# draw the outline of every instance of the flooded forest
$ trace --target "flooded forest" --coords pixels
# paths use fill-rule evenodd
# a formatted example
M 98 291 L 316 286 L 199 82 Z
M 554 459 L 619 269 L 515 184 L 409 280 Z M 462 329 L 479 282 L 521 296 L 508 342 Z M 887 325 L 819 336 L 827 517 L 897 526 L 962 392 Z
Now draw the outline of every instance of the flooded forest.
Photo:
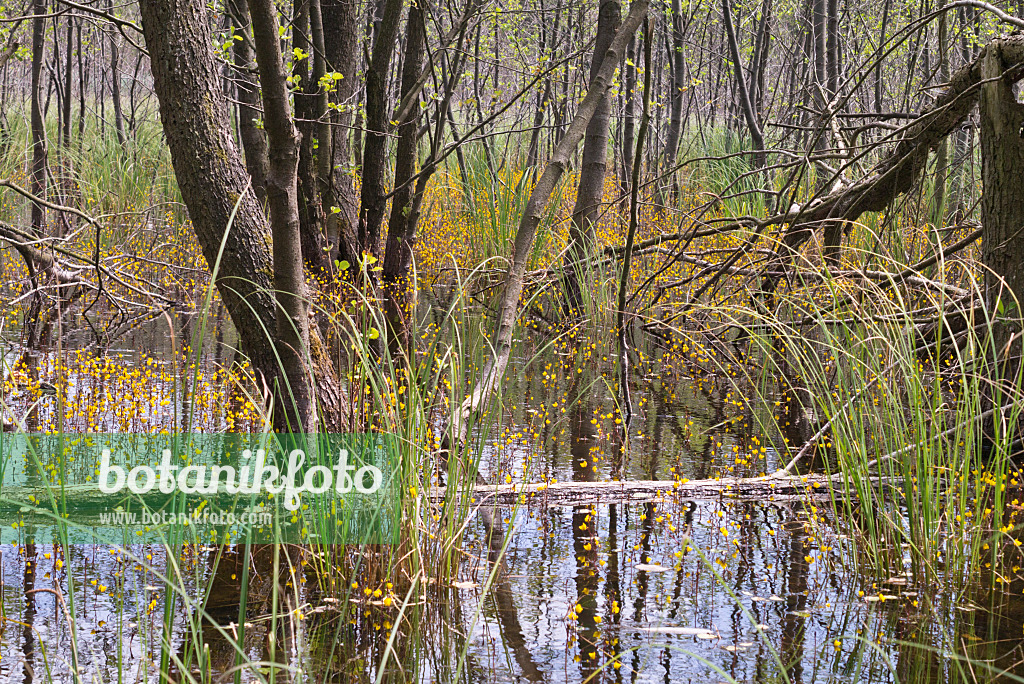
M 421 682 L 963 683 L 1024 681 L 1024 30 L 1024 2 L 994 0 L 11 0 L 0 9 L 0 683 L 35 684 Z

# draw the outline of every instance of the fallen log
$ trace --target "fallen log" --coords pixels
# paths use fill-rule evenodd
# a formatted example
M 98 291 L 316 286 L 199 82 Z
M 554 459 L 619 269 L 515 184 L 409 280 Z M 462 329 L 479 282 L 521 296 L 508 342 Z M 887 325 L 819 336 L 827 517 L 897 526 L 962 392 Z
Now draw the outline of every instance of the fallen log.
M 715 479 L 689 480 L 658 480 L 492 484 L 479 484 L 466 491 L 472 505 L 512 505 L 519 504 L 561 507 L 594 504 L 623 503 L 643 503 L 652 501 L 728 499 L 742 501 L 756 500 L 779 501 L 810 498 L 819 500 L 841 495 L 832 485 L 843 482 L 841 476 L 811 475 L 770 475 L 762 477 L 746 478 L 727 477 Z M 444 501 L 448 495 L 447 487 L 432 487 L 427 497 L 434 502 Z M 877 483 L 880 478 L 871 478 Z M 460 489 L 455 496 L 462 494 Z

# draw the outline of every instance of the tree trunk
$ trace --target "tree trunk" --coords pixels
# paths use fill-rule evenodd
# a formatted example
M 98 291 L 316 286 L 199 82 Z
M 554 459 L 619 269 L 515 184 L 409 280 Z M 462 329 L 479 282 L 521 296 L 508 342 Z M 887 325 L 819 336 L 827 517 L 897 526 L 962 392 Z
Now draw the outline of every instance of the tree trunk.
M 985 298 L 989 315 L 997 317 L 992 329 L 993 336 L 992 365 L 989 369 L 991 383 L 988 398 L 992 405 L 999 406 L 1015 400 L 1021 359 L 1021 313 L 1024 302 L 1024 214 L 1024 178 L 1021 173 L 1024 163 L 1024 105 L 1018 103 L 1012 85 L 1006 77 L 1007 65 L 1003 59 L 1003 42 L 997 39 L 982 52 L 980 77 L 983 81 L 979 101 L 981 125 L 982 169 L 982 220 L 983 224 L 982 259 L 985 266 Z M 1007 434 L 1006 428 L 1002 427 L 987 436 L 994 439 Z
M 73 71 L 74 39 L 74 20 L 68 16 L 66 29 L 65 48 L 64 81 L 64 96 L 62 100 L 62 114 L 61 147 L 65 152 L 70 148 L 71 138 L 71 121 L 72 99 Z
M 596 235 L 595 226 L 603 194 L 606 173 L 611 99 L 606 94 L 599 102 L 587 127 L 583 145 L 582 164 L 576 200 L 569 231 L 569 242 L 564 264 L 564 282 L 565 308 L 568 315 L 582 315 L 583 301 L 581 291 L 581 282 L 589 270 L 588 260 L 596 248 Z M 590 70 L 590 86 L 594 84 L 609 46 L 614 38 L 621 22 L 621 6 L 618 0 L 603 0 L 600 6 L 595 45 Z
M 882 99 L 882 81 L 883 57 L 886 47 L 886 36 L 888 28 L 889 14 L 892 0 L 885 0 L 883 8 L 876 62 L 874 69 L 874 106 L 876 114 L 883 112 Z
M 624 69 L 625 77 L 624 82 L 625 86 L 622 95 L 624 99 L 622 122 L 621 162 L 619 168 L 619 181 L 620 191 L 624 193 L 628 190 L 630 180 L 634 143 L 634 107 L 636 80 L 636 43 L 635 38 L 629 42 L 626 52 Z
M 127 139 L 125 130 L 124 119 L 121 97 L 119 65 L 119 49 L 117 36 L 112 34 L 110 38 L 111 93 L 112 104 L 114 113 L 115 130 L 119 144 L 124 148 L 127 144 Z M 112 0 L 108 4 L 108 11 L 113 11 Z
M 205 3 L 195 0 L 140 0 L 140 15 L 152 68 L 154 88 L 177 182 L 202 251 L 211 268 L 218 263 L 216 284 L 241 341 L 242 348 L 263 386 L 269 390 L 279 384 L 279 370 L 274 341 L 275 309 L 270 229 L 254 194 L 247 190 L 247 173 L 232 140 L 226 99 L 220 86 L 220 70 L 213 53 L 209 17 Z M 328 425 L 340 423 L 337 385 L 330 366 L 323 361 L 314 340 L 313 369 L 316 373 L 318 394 Z M 234 212 L 229 232 L 225 233 Z
M 89 73 L 86 69 L 83 54 L 82 22 L 79 21 L 76 31 L 76 38 L 78 59 L 79 87 L 78 138 L 78 148 L 80 152 L 84 136 L 85 124 L 85 107 Z
M 266 204 L 266 179 L 269 169 L 269 163 L 266 137 L 262 127 L 257 125 L 257 121 L 261 119 L 259 90 L 255 80 L 250 74 L 250 69 L 256 67 L 253 59 L 250 39 L 251 31 L 248 7 L 245 0 L 228 0 L 227 10 L 231 15 L 237 33 L 242 34 L 243 40 L 233 40 L 233 58 L 236 69 L 236 97 L 238 101 L 238 119 L 239 135 L 245 155 L 245 163 L 251 179 L 252 189 L 261 205 Z
M 46 0 L 34 0 L 33 7 L 32 34 L 31 91 L 30 119 L 32 155 L 30 189 L 36 197 L 45 198 L 47 182 L 47 152 L 41 99 L 42 95 L 42 73 L 44 54 Z M 31 225 L 34 234 L 41 237 L 45 234 L 46 220 L 46 210 L 42 203 L 32 202 Z
M 352 112 L 355 108 L 357 51 L 358 43 L 354 38 L 357 34 L 358 1 L 354 0 L 321 0 L 321 9 L 326 59 L 334 72 L 340 75 L 330 96 L 333 107 L 330 112 L 331 146 L 331 163 L 329 183 L 324 190 L 323 202 L 326 214 L 326 235 L 331 248 L 331 259 L 355 263 L 359 253 L 357 242 L 358 201 L 352 169 Z
M 839 89 L 840 74 L 839 51 L 839 5 L 838 0 L 827 0 L 826 41 L 826 56 L 827 86 L 829 98 L 834 98 Z
M 664 157 L 665 168 L 670 169 L 675 165 L 682 128 L 682 106 L 684 85 L 684 69 L 683 20 L 681 4 L 680 0 L 671 0 L 671 37 L 669 59 L 671 78 L 669 97 L 670 107 L 669 125 L 666 138 Z
M 766 156 L 764 142 L 760 123 L 751 101 L 743 72 L 735 31 L 733 26 L 731 5 L 730 0 L 723 0 L 723 13 L 725 29 L 731 58 L 734 65 L 736 84 L 740 98 L 740 105 L 749 130 L 754 151 L 753 159 L 755 168 L 763 168 L 766 163 Z
M 945 137 L 937 147 L 935 155 L 935 176 L 931 212 L 931 222 L 934 229 L 938 229 L 943 227 L 945 216 L 948 153 L 949 143 Z M 939 75 L 942 83 L 948 82 L 950 75 L 948 52 L 947 21 L 946 12 L 942 12 L 938 19 L 938 41 L 937 45 L 939 66 Z M 937 237 L 938 233 L 934 230 L 928 231 L 933 240 L 934 245 L 937 249 L 941 244 Z M 946 4 L 946 0 L 937 0 L 937 10 L 941 11 Z
M 299 132 L 299 158 L 297 176 L 298 210 L 302 255 L 304 262 L 314 274 L 324 274 L 328 267 L 324 231 L 324 214 L 319 195 L 319 170 L 317 162 L 319 129 L 319 121 L 327 112 L 321 109 L 320 82 L 325 72 L 323 50 L 317 49 L 312 39 L 313 34 L 322 36 L 322 25 L 313 30 L 313 17 L 320 18 L 319 4 L 314 11 L 313 6 L 319 0 L 297 0 L 294 5 L 294 14 L 292 27 L 293 49 L 300 50 L 306 57 L 294 60 L 293 74 L 299 87 L 295 94 L 295 125 Z M 319 152 L 330 154 L 325 140 Z
M 362 181 L 358 233 L 359 249 L 378 258 L 380 253 L 380 237 L 386 206 L 385 172 L 386 168 L 387 134 L 389 129 L 388 102 L 386 87 L 397 35 L 403 2 L 399 0 L 383 0 L 383 9 L 379 24 L 376 29 L 370 63 L 365 76 L 365 99 L 366 127 L 362 159 Z
M 30 189 L 34 196 L 45 199 L 47 188 L 47 153 L 42 105 L 42 72 L 44 56 L 46 0 L 33 0 L 32 39 L 30 127 L 32 152 Z M 41 291 L 41 275 L 30 260 L 26 259 L 31 287 L 34 293 L 29 307 L 25 315 L 25 347 L 35 350 L 40 344 L 40 326 L 43 303 Z M 33 201 L 31 208 L 31 228 L 34 235 L 41 239 L 46 233 L 46 209 L 42 203 Z
M 510 356 L 513 335 L 528 259 L 544 209 L 567 165 L 571 154 L 582 139 L 593 115 L 611 85 L 613 76 L 627 44 L 647 13 L 650 0 L 634 0 L 628 14 L 604 56 L 601 67 L 586 95 L 579 106 L 575 117 L 556 147 L 549 161 L 529 197 L 514 240 L 512 259 L 500 303 L 496 330 L 493 338 L 493 351 L 468 397 L 453 411 L 453 415 L 442 436 L 442 444 L 446 450 L 464 444 L 471 420 L 484 408 L 500 384 Z
M 265 127 L 268 139 L 269 172 L 267 178 L 267 202 L 272 232 L 277 344 L 285 385 L 275 389 L 279 394 L 276 407 L 274 418 L 275 429 L 287 432 L 316 432 L 317 417 L 307 365 L 309 357 L 309 315 L 303 267 L 297 185 L 300 139 L 292 119 L 286 75 L 282 58 L 276 7 L 272 0 L 249 0 L 255 52 L 263 94 Z
M 773 9 L 772 0 L 763 0 L 757 35 L 755 41 L 753 60 L 749 84 L 747 89 L 750 94 L 753 107 L 759 122 L 762 118 L 763 114 L 765 90 L 765 80 L 767 68 L 767 62 L 772 29 L 772 15 Z
M 409 347 L 409 318 L 412 313 L 407 291 L 414 284 L 409 281 L 409 271 L 412 259 L 412 236 L 409 230 L 417 162 L 418 134 L 420 112 L 419 99 L 416 95 L 416 100 L 399 123 L 394 178 L 394 189 L 383 269 L 385 312 L 389 327 L 389 342 L 394 352 Z M 422 8 L 417 4 L 412 4 L 409 9 L 401 78 L 401 100 L 414 95 L 421 72 L 426 44 L 426 33 Z

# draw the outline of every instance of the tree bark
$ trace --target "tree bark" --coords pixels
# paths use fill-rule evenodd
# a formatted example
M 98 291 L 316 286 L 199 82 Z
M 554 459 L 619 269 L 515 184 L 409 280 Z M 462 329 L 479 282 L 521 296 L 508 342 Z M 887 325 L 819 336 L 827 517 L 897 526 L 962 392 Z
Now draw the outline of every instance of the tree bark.
M 565 308 L 568 315 L 582 315 L 583 300 L 581 293 L 581 281 L 587 274 L 589 258 L 596 248 L 596 236 L 595 225 L 603 195 L 605 178 L 607 171 L 607 158 L 611 104 L 610 98 L 606 94 L 598 104 L 587 127 L 583 145 L 582 164 L 576 200 L 569 231 L 569 242 L 564 264 L 565 269 L 564 282 Z M 621 22 L 621 6 L 618 0 L 605 0 L 600 4 L 596 39 L 590 68 L 590 86 L 594 84 L 606 52 L 615 36 Z
M 250 39 L 251 31 L 248 7 L 245 0 L 228 0 L 227 10 L 231 15 L 236 30 L 243 40 L 233 40 L 232 54 L 236 71 L 236 99 L 237 97 L 239 135 L 244 152 L 246 168 L 250 175 L 253 191 L 261 205 L 266 204 L 266 178 L 269 171 L 269 163 L 265 133 L 257 123 L 261 118 L 260 107 L 260 97 L 257 85 L 249 70 L 255 67 L 253 59 Z
M 744 75 L 735 32 L 732 19 L 732 12 L 730 0 L 723 0 L 723 12 L 725 29 L 731 58 L 734 65 L 736 84 L 740 99 L 740 105 L 750 133 L 754 152 L 753 159 L 755 168 L 763 168 L 766 163 L 766 154 L 761 126 L 751 100 Z
M 115 131 L 119 144 L 124 148 L 127 144 L 121 96 L 121 88 L 119 68 L 119 49 L 117 36 L 112 33 L 110 37 L 111 96 L 114 115 Z M 113 12 L 113 5 L 112 0 L 108 0 L 108 11 Z
M 140 0 L 140 13 L 162 122 L 177 182 L 202 251 L 211 268 L 219 262 L 215 281 L 252 368 L 268 393 L 280 382 L 274 331 L 276 322 L 270 228 L 253 192 L 247 191 L 248 175 L 232 139 L 227 113 L 229 108 L 220 83 L 220 70 L 213 54 L 209 12 L 200 0 Z M 313 347 L 318 394 L 329 427 L 341 423 L 336 379 L 314 343 Z M 232 213 L 235 218 L 226 232 Z
M 622 122 L 621 162 L 619 167 L 620 191 L 625 193 L 628 189 L 631 176 L 631 172 L 634 143 L 634 107 L 636 80 L 636 43 L 635 38 L 630 42 L 627 48 L 624 63 L 624 89 L 622 94 L 624 99 Z
M 361 194 L 358 228 L 358 248 L 376 257 L 380 255 L 381 230 L 386 208 L 386 194 L 385 181 L 388 122 L 388 107 L 386 86 L 399 25 L 403 0 L 383 0 L 383 10 L 379 24 L 376 29 L 370 63 L 365 76 L 365 97 L 366 127 L 362 157 Z
M 385 312 L 389 327 L 389 343 L 394 351 L 409 348 L 409 318 L 412 313 L 406 291 L 414 284 L 409 281 L 409 271 L 412 259 L 412 236 L 409 231 L 417 161 L 418 133 L 420 114 L 419 98 L 414 93 L 420 77 L 426 44 L 426 33 L 422 8 L 414 3 L 409 8 L 401 78 L 401 101 L 412 95 L 416 100 L 399 123 L 394 178 L 395 190 L 393 196 L 383 269 Z
M 891 152 L 880 161 L 865 178 L 848 186 L 840 188 L 805 207 L 796 207 L 776 219 L 790 224 L 782 238 L 777 258 L 788 259 L 800 245 L 808 239 L 815 228 L 833 221 L 854 222 L 864 213 L 884 210 L 894 198 L 910 190 L 926 166 L 931 150 L 955 130 L 968 116 L 977 102 L 981 81 L 981 57 L 952 73 L 948 85 L 922 114 L 909 124 Z M 1024 77 L 1024 35 L 1014 35 L 997 41 L 1002 60 L 1009 71 L 1008 82 L 1015 83 Z M 785 266 L 783 262 L 767 277 L 761 287 L 764 292 L 772 292 Z
M 826 63 L 828 96 L 833 99 L 838 92 L 840 76 L 839 41 L 839 0 L 827 0 L 826 7 L 827 16 L 826 21 Z
M 882 19 L 880 28 L 879 45 L 877 52 L 877 60 L 874 69 L 874 106 L 876 114 L 883 112 L 882 101 L 882 82 L 883 56 L 885 49 L 886 37 L 888 26 L 890 8 L 892 0 L 885 0 L 883 7 Z
M 671 168 L 675 165 L 682 128 L 682 106 L 684 85 L 684 48 L 683 41 L 684 35 L 682 9 L 680 0 L 672 0 L 671 5 L 672 18 L 671 25 L 671 41 L 668 55 L 671 73 L 671 81 L 669 97 L 670 107 L 670 115 L 665 147 L 664 158 L 665 168 Z
M 949 141 L 945 138 L 938 144 L 935 155 L 935 176 L 931 212 L 931 221 L 933 228 L 937 229 L 943 227 L 945 216 L 947 171 Z M 946 13 L 942 12 L 938 18 L 937 39 L 937 45 L 939 66 L 938 71 L 942 83 L 948 82 L 950 75 L 948 52 L 947 19 Z M 936 231 L 932 229 L 929 233 L 936 247 L 940 246 Z M 937 10 L 941 11 L 946 4 L 946 0 L 937 0 Z
M 47 151 L 42 106 L 42 73 L 44 54 L 46 0 L 33 0 L 32 36 L 31 89 L 30 121 L 32 154 L 30 189 L 34 196 L 45 199 L 47 182 Z M 34 234 L 41 237 L 45 234 L 46 220 L 46 209 L 40 202 L 32 202 L 31 223 Z
M 68 16 L 66 28 L 65 47 L 64 80 L 64 96 L 62 100 L 62 110 L 61 147 L 65 152 L 70 149 L 71 139 L 71 121 L 72 99 L 73 69 L 74 43 L 74 20 Z
M 763 114 L 765 90 L 765 80 L 767 69 L 767 62 L 772 33 L 772 24 L 773 0 L 763 0 L 761 11 L 761 16 L 755 41 L 753 60 L 748 91 L 751 95 L 752 104 L 758 120 L 761 121 Z
M 326 102 L 320 98 L 321 79 L 325 73 L 323 47 L 317 49 L 312 36 L 322 36 L 322 24 L 313 29 L 314 16 L 319 21 L 320 11 L 318 0 L 297 0 L 294 5 L 292 32 L 294 49 L 301 50 L 306 57 L 294 60 L 293 73 L 299 86 L 294 96 L 295 106 L 295 126 L 299 132 L 299 156 L 297 176 L 298 210 L 302 255 L 304 262 L 315 275 L 325 274 L 328 268 L 324 228 L 325 224 L 323 208 L 319 196 L 319 169 L 317 159 L 318 153 L 329 155 L 328 142 L 323 140 L 321 148 L 317 149 L 320 132 L 320 119 L 326 115 Z
M 358 1 L 354 0 L 321 0 L 321 9 L 326 59 L 333 71 L 340 75 L 330 96 L 330 102 L 334 105 L 330 112 L 331 146 L 331 164 L 329 182 L 325 188 L 323 200 L 326 216 L 326 232 L 331 251 L 331 259 L 355 263 L 360 251 L 357 245 L 358 198 L 352 171 L 352 112 L 355 108 L 354 99 L 357 91 L 356 72 L 358 42 L 354 39 L 357 34 Z
M 303 268 L 297 183 L 300 139 L 292 118 L 275 6 L 272 0 L 249 0 L 255 52 L 264 102 L 264 119 L 268 140 L 269 172 L 267 178 L 267 204 L 269 208 L 273 248 L 273 281 L 276 294 L 276 346 L 283 372 L 284 385 L 277 388 L 278 397 L 274 418 L 275 429 L 287 432 L 316 432 L 317 418 L 308 369 L 309 349 L 309 307 Z
M 985 266 L 985 296 L 988 313 L 996 318 L 992 327 L 993 343 L 989 371 L 991 382 L 987 398 L 991 405 L 999 406 L 1015 400 L 1021 359 L 1021 313 L 1024 302 L 1024 214 L 1024 179 L 1021 175 L 1024 161 L 1024 106 L 1018 102 L 1007 73 L 1014 65 L 1004 61 L 1003 41 L 997 40 L 986 47 L 982 54 L 980 76 L 984 82 L 979 99 L 981 126 L 982 170 L 982 220 L 983 224 L 982 259 Z M 1007 434 L 1006 426 L 988 436 L 992 438 Z

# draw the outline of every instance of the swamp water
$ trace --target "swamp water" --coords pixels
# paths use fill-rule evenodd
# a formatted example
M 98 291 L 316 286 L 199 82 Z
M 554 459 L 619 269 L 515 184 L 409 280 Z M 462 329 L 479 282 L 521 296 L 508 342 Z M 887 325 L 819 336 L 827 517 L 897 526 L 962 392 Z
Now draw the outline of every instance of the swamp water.
M 390 585 L 363 586 L 357 571 L 343 600 L 329 596 L 304 550 L 251 549 L 253 562 L 246 565 L 242 548 L 127 546 L 76 545 L 65 558 L 59 545 L 9 544 L 0 547 L 0 681 L 71 682 L 75 666 L 87 682 L 158 681 L 162 659 L 177 681 L 375 681 L 556 682 L 979 682 L 1024 675 L 1024 582 L 1015 573 L 1024 560 L 1003 556 L 981 577 L 953 577 L 940 565 L 938 584 L 918 578 L 911 565 L 893 567 L 886 578 L 867 572 L 850 522 L 837 517 L 826 493 L 809 487 L 806 494 L 748 497 L 737 491 L 702 499 L 682 498 L 667 490 L 654 499 L 597 501 L 583 489 L 568 501 L 539 494 L 517 505 L 497 508 L 505 533 L 496 549 L 476 517 L 467 522 L 452 580 L 436 581 L 428 564 L 416 582 L 392 593 Z M 776 407 L 746 404 L 708 356 L 643 343 L 633 382 L 634 419 L 625 456 L 612 392 L 614 364 L 599 343 L 568 338 L 509 371 L 499 423 L 484 442 L 481 470 L 498 482 L 592 482 L 612 479 L 681 481 L 770 472 L 780 466 L 784 433 L 775 428 Z M 82 357 L 83 375 L 68 377 L 69 395 L 92 407 L 66 416 L 67 424 L 81 431 L 145 429 L 174 419 L 179 395 L 160 335 L 141 333 L 101 360 Z M 190 407 L 209 425 L 248 428 L 254 416 L 219 399 L 216 374 Z M 272 572 L 290 562 L 296 564 L 298 583 L 277 613 L 268 611 Z M 247 667 L 234 649 L 243 594 L 248 607 L 242 643 Z M 36 429 L 45 429 L 56 408 L 37 396 Z M 205 606 L 207 619 L 196 618 L 199 603 Z

